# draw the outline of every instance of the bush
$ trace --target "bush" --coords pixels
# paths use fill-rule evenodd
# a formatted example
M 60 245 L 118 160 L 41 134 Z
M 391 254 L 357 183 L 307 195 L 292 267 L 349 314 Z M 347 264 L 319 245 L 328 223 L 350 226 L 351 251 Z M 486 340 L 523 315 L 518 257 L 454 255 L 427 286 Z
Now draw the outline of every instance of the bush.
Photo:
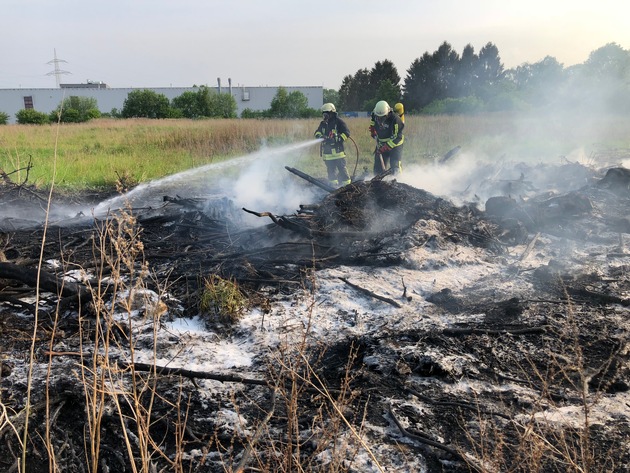
M 51 122 L 56 122 L 58 119 L 60 122 L 75 123 L 79 123 L 86 122 L 94 118 L 98 118 L 102 115 L 98 109 L 96 98 L 72 96 L 63 100 L 63 101 L 54 111 L 50 113 L 49 118 Z
M 121 114 L 123 118 L 150 118 L 154 119 L 169 118 L 171 114 L 171 109 L 169 100 L 164 94 L 160 94 L 148 89 L 142 90 L 135 90 L 129 93 L 124 102 Z
M 256 119 L 265 118 L 265 112 L 263 111 L 256 111 L 249 108 L 245 108 L 241 113 L 241 118 L 246 119 Z
M 46 124 L 50 122 L 48 115 L 42 112 L 39 112 L 33 109 L 22 109 L 16 113 L 16 119 L 19 124 Z
M 9 118 L 9 114 L 8 114 L 4 112 L 0 112 L 0 125 L 4 125 L 8 124 Z

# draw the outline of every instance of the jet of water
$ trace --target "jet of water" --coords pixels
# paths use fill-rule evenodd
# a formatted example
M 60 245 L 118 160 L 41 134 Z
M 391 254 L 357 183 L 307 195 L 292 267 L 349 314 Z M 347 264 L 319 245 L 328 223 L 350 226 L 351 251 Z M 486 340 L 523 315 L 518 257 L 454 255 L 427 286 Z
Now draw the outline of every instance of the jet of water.
M 290 153 L 313 145 L 321 141 L 317 139 L 287 145 L 275 148 L 263 148 L 255 153 L 216 163 L 212 163 L 141 184 L 125 194 L 108 199 L 98 204 L 93 210 L 94 216 L 101 216 L 113 210 L 117 210 L 126 205 L 132 204 L 137 201 L 147 201 L 157 194 L 163 193 L 167 190 L 172 191 L 190 191 L 191 181 L 202 180 L 207 177 L 209 173 L 236 167 L 243 167 L 244 171 L 252 163 L 264 160 L 271 162 Z

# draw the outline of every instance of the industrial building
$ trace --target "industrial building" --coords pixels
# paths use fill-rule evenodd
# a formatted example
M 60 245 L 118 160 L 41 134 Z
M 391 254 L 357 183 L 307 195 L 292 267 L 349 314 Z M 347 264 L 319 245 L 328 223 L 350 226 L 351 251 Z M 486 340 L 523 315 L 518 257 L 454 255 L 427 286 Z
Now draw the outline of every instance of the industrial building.
M 35 88 L 0 89 L 0 111 L 9 114 L 9 123 L 15 123 L 16 119 L 15 114 L 22 109 L 33 109 L 39 112 L 49 113 L 56 109 L 64 99 L 73 96 L 86 97 L 96 99 L 98 108 L 102 113 L 109 113 L 114 109 L 121 111 L 129 93 L 135 90 L 150 90 L 165 96 L 170 100 L 188 91 L 196 92 L 197 87 L 168 87 L 110 88 L 106 83 L 89 81 L 84 84 L 60 84 L 60 87 L 47 89 Z M 232 87 L 231 78 L 224 88 L 218 78 L 216 87 L 211 88 L 217 92 L 231 94 L 235 99 L 239 117 L 244 109 L 259 111 L 269 109 L 272 101 L 281 86 L 261 86 L 255 87 L 242 86 Z M 309 108 L 318 109 L 323 103 L 323 86 L 308 86 L 298 87 L 282 86 L 289 93 L 296 91 L 303 93 L 307 99 Z

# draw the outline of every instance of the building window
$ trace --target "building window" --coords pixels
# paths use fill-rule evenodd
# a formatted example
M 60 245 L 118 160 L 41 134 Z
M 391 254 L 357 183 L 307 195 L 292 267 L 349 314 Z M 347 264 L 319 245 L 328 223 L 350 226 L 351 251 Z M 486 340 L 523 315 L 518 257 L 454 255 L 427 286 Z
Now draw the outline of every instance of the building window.
M 31 96 L 24 96 L 24 108 L 27 109 L 33 109 L 33 97 Z

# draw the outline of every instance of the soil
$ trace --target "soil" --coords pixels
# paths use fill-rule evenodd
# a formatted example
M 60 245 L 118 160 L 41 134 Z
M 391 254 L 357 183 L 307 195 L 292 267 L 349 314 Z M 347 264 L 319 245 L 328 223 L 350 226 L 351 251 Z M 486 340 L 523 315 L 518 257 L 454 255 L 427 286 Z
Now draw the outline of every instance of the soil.
M 552 166 L 517 164 L 511 168 L 515 179 L 484 179 L 496 173 L 492 166 L 478 168 L 479 176 L 470 176 L 489 198 L 480 203 L 474 188 L 459 197 L 461 205 L 392 179 L 359 181 L 309 202 L 293 215 L 254 212 L 268 223 L 245 228 L 232 202 L 196 196 L 164 196 L 161 205 L 139 209 L 120 209 L 102 217 L 67 213 L 99 202 L 108 195 L 53 196 L 50 208 L 47 195 L 33 188 L 6 184 L 0 188 L 2 259 L 0 266 L 0 401 L 0 471 L 18 471 L 24 430 L 28 430 L 26 471 L 200 471 L 418 471 L 441 472 L 496 471 L 630 471 L 630 401 L 630 254 L 624 241 L 630 230 L 630 172 L 618 165 L 587 166 L 574 163 Z M 261 347 L 251 366 L 215 372 L 170 362 L 182 337 L 165 329 L 165 323 L 198 314 L 203 320 L 206 344 L 246 343 L 265 332 L 204 305 L 205 282 L 211 273 L 237 283 L 248 304 L 246 311 L 273 327 L 276 343 Z M 326 289 L 344 274 L 362 278 L 364 305 L 362 309 Z M 325 336 L 307 336 L 324 305 L 333 309 L 320 316 L 344 321 Z M 436 284 L 422 283 L 424 275 L 444 270 L 453 275 Z M 400 292 L 379 299 L 385 283 L 399 284 Z M 301 311 L 294 330 L 280 316 Z M 98 437 L 98 459 L 85 440 Z M 313 292 L 322 291 L 321 308 L 313 308 Z M 476 277 L 463 280 L 466 271 L 478 271 Z M 154 355 L 147 365 L 140 353 Z M 43 224 L 46 210 L 55 218 Z

